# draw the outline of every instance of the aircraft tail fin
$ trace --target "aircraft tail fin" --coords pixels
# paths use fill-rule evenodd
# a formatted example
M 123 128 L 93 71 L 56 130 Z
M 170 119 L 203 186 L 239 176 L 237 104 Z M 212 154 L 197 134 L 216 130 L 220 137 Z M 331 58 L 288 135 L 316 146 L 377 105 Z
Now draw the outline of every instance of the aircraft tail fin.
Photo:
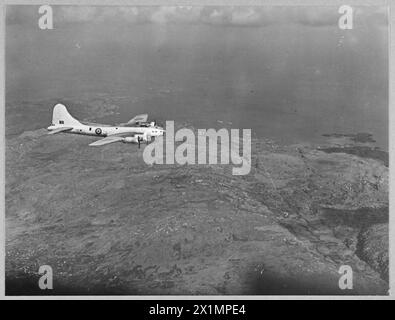
M 56 104 L 53 109 L 52 125 L 56 125 L 75 126 L 82 125 L 79 121 L 72 117 L 65 106 L 62 104 Z

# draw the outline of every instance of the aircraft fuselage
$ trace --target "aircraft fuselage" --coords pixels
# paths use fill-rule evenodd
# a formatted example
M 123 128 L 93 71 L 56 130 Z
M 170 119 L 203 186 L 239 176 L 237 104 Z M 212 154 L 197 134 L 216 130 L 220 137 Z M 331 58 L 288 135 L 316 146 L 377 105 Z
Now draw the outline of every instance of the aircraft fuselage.
M 146 122 L 148 115 L 144 114 L 136 116 L 127 123 L 113 126 L 94 123 L 81 122 L 71 116 L 64 105 L 59 103 L 53 109 L 52 124 L 46 129 L 50 130 L 49 134 L 68 133 L 105 137 L 89 144 L 89 146 L 100 146 L 115 142 L 136 143 L 140 144 L 143 141 L 149 143 L 152 137 L 155 137 L 163 135 L 164 129 L 156 125 L 154 121 L 147 125 Z M 144 125 L 136 125 L 136 119 L 144 123 Z
M 66 132 L 70 133 L 95 136 L 100 136 L 104 137 L 117 134 L 123 134 L 127 133 L 136 134 L 142 134 L 140 135 L 146 134 L 152 136 L 157 136 L 163 134 L 163 129 L 157 126 L 151 127 L 134 127 L 112 126 L 96 124 L 91 124 L 89 125 L 82 125 L 72 126 L 72 129 Z M 69 127 L 66 125 L 52 125 L 47 128 L 50 131 L 58 129 L 64 127 Z

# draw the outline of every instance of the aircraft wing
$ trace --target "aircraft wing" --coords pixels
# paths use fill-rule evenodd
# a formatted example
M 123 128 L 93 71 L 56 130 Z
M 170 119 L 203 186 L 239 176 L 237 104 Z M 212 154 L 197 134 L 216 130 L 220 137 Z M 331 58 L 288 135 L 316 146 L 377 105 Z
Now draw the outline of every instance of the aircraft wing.
M 136 115 L 135 117 L 131 119 L 126 123 L 119 124 L 122 125 L 132 125 L 138 122 L 146 122 L 148 119 L 148 114 L 139 114 L 141 115 Z
M 72 127 L 64 127 L 60 128 L 53 130 L 47 133 L 50 134 L 56 134 L 62 132 L 69 131 L 73 129 Z
M 91 146 L 100 146 L 116 142 L 123 141 L 124 139 L 123 137 L 119 136 L 109 136 L 94 142 L 88 145 Z

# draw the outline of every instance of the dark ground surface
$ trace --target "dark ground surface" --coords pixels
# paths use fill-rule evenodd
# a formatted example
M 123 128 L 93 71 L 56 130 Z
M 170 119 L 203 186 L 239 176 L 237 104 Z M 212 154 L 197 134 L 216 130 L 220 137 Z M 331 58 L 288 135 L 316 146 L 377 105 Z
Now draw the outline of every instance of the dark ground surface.
M 98 148 L 87 147 L 94 137 L 63 134 L 48 136 L 46 130 L 33 127 L 20 132 L 22 120 L 18 118 L 17 109 L 9 107 L 6 114 L 7 135 L 6 152 L 6 294 L 43 294 L 37 287 L 39 265 L 51 265 L 54 271 L 54 289 L 50 294 L 356 294 L 388 294 L 388 175 L 387 158 L 359 152 L 360 148 L 374 149 L 373 141 L 341 135 L 327 137 L 327 144 L 319 146 L 308 144 L 281 146 L 268 139 L 253 139 L 251 173 L 246 176 L 232 176 L 230 166 L 192 166 L 146 165 L 142 158 L 143 149 L 127 144 L 114 144 Z M 354 290 L 341 291 L 338 286 L 339 266 L 349 264 L 354 270 Z M 98 119 L 114 112 L 117 108 L 103 100 L 96 111 Z M 32 112 L 44 126 L 49 118 L 47 107 L 44 112 Z M 80 104 L 79 115 L 88 114 Z

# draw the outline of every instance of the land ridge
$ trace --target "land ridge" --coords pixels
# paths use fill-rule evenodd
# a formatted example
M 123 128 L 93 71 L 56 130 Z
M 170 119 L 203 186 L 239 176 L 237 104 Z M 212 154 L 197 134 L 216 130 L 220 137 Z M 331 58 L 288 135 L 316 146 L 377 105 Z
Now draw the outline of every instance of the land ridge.
M 37 129 L 8 138 L 6 142 L 6 288 L 9 295 L 25 291 L 35 294 L 43 294 L 35 287 L 39 265 L 52 265 L 55 281 L 53 294 L 237 294 L 388 294 L 388 167 L 381 157 L 365 157 L 359 152 L 342 152 L 341 148 L 373 148 L 371 139 L 366 137 L 362 143 L 350 137 L 328 137 L 328 144 L 319 147 L 309 144 L 282 146 L 269 139 L 252 139 L 252 170 L 247 176 L 233 176 L 229 165 L 146 165 L 142 158 L 143 149 L 127 144 L 112 144 L 99 149 L 86 146 L 95 138 L 63 134 L 48 136 L 45 130 Z M 345 292 L 338 287 L 340 265 L 350 265 L 354 273 L 354 288 Z

